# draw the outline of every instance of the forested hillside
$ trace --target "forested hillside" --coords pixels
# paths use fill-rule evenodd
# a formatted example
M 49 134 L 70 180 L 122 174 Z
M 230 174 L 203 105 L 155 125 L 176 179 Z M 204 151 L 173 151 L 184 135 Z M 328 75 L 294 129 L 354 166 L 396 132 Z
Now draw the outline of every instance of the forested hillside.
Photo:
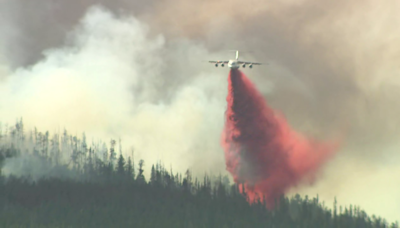
M 167 169 L 160 163 L 153 165 L 146 165 L 144 160 L 134 161 L 132 156 L 124 157 L 123 153 L 115 140 L 111 140 L 108 147 L 105 143 L 88 144 L 84 134 L 81 138 L 69 135 L 65 130 L 62 135 L 37 132 L 25 132 L 22 120 L 10 128 L 3 125 L 0 129 L 0 162 L 3 168 L 3 172 L 0 178 L 0 227 L 12 228 L 17 227 L 137 227 L 183 227 L 187 228 L 232 227 L 266 227 L 283 228 L 302 227 L 306 228 L 343 227 L 369 228 L 398 227 L 398 224 L 388 224 L 384 219 L 369 215 L 357 206 L 342 207 L 335 204 L 332 211 L 316 198 L 301 197 L 297 195 L 291 198 L 285 197 L 278 198 L 279 206 L 272 211 L 267 210 L 261 198 L 249 204 L 241 185 L 231 184 L 226 177 L 206 175 L 201 180 L 193 178 L 189 170 L 185 174 L 174 173 L 172 169 Z M 10 167 L 21 165 L 22 161 L 22 167 L 18 167 L 17 176 L 9 175 Z M 143 174 L 146 167 L 152 170 L 148 181 Z M 32 171 L 33 165 L 40 166 L 41 172 Z

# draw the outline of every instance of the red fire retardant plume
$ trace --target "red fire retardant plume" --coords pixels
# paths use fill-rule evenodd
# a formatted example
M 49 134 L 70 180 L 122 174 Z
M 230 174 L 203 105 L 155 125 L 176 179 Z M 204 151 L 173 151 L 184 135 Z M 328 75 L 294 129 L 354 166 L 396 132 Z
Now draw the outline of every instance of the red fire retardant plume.
M 262 200 L 264 196 L 269 209 L 275 206 L 274 202 L 290 188 L 296 185 L 303 179 L 312 180 L 315 173 L 334 153 L 336 146 L 331 143 L 321 143 L 308 139 L 291 129 L 285 119 L 268 106 L 265 100 L 246 76 L 238 70 L 231 70 L 228 81 L 229 81 L 225 127 L 222 136 L 222 145 L 224 149 L 227 169 L 233 176 L 236 183 L 243 184 L 251 202 L 258 196 Z

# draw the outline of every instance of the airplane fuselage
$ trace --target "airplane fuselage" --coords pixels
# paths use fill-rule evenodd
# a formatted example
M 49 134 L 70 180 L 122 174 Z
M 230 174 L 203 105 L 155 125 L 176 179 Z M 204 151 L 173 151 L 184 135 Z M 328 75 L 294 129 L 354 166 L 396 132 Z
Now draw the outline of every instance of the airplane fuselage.
M 228 65 L 228 67 L 233 69 L 237 69 L 241 66 L 239 65 L 237 60 L 229 60 Z

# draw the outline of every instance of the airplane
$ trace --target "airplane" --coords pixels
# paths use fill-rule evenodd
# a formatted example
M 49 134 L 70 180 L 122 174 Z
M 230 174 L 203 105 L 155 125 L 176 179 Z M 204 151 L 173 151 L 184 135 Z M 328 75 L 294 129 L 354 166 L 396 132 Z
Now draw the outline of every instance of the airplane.
M 215 67 L 219 67 L 218 66 L 220 63 L 222 68 L 223 66 L 224 68 L 225 64 L 228 64 L 228 67 L 233 69 L 237 69 L 242 65 L 243 68 L 245 68 L 248 64 L 250 69 L 254 66 L 252 65 L 262 65 L 262 63 L 250 62 L 239 61 L 239 52 L 238 50 L 234 50 L 236 51 L 236 59 L 227 61 L 209 61 L 209 63 L 215 63 Z

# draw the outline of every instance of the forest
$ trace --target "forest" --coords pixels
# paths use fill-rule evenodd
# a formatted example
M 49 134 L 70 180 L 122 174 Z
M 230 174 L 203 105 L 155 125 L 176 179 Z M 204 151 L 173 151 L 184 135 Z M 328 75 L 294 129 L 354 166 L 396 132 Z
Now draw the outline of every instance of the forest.
M 124 156 L 120 141 L 112 140 L 108 143 L 88 143 L 85 134 L 80 137 L 69 134 L 66 130 L 61 134 L 50 135 L 49 132 L 39 132 L 36 128 L 26 133 L 22 119 L 12 126 L 0 125 L 0 227 L 11 228 L 21 227 L 40 228 L 89 227 L 143 227 L 228 228 L 251 227 L 292 228 L 399 228 L 398 223 L 389 223 L 383 218 L 368 214 L 358 206 L 353 205 L 342 207 L 335 201 L 332 209 L 328 208 L 317 196 L 313 198 L 297 195 L 291 197 L 283 196 L 276 200 L 278 206 L 272 210 L 268 210 L 261 197 L 253 202 L 249 202 L 244 189 L 238 184 L 230 183 L 227 177 L 205 174 L 202 179 L 194 178 L 189 169 L 184 173 L 174 173 L 172 169 L 164 167 L 161 162 L 148 166 L 143 160 L 135 161 L 132 156 Z M 10 164 L 19 168 L 20 173 L 9 173 L 6 167 Z M 147 166 L 152 171 L 148 181 L 144 175 L 144 171 Z M 39 166 L 43 172 L 34 172 L 32 166 Z

